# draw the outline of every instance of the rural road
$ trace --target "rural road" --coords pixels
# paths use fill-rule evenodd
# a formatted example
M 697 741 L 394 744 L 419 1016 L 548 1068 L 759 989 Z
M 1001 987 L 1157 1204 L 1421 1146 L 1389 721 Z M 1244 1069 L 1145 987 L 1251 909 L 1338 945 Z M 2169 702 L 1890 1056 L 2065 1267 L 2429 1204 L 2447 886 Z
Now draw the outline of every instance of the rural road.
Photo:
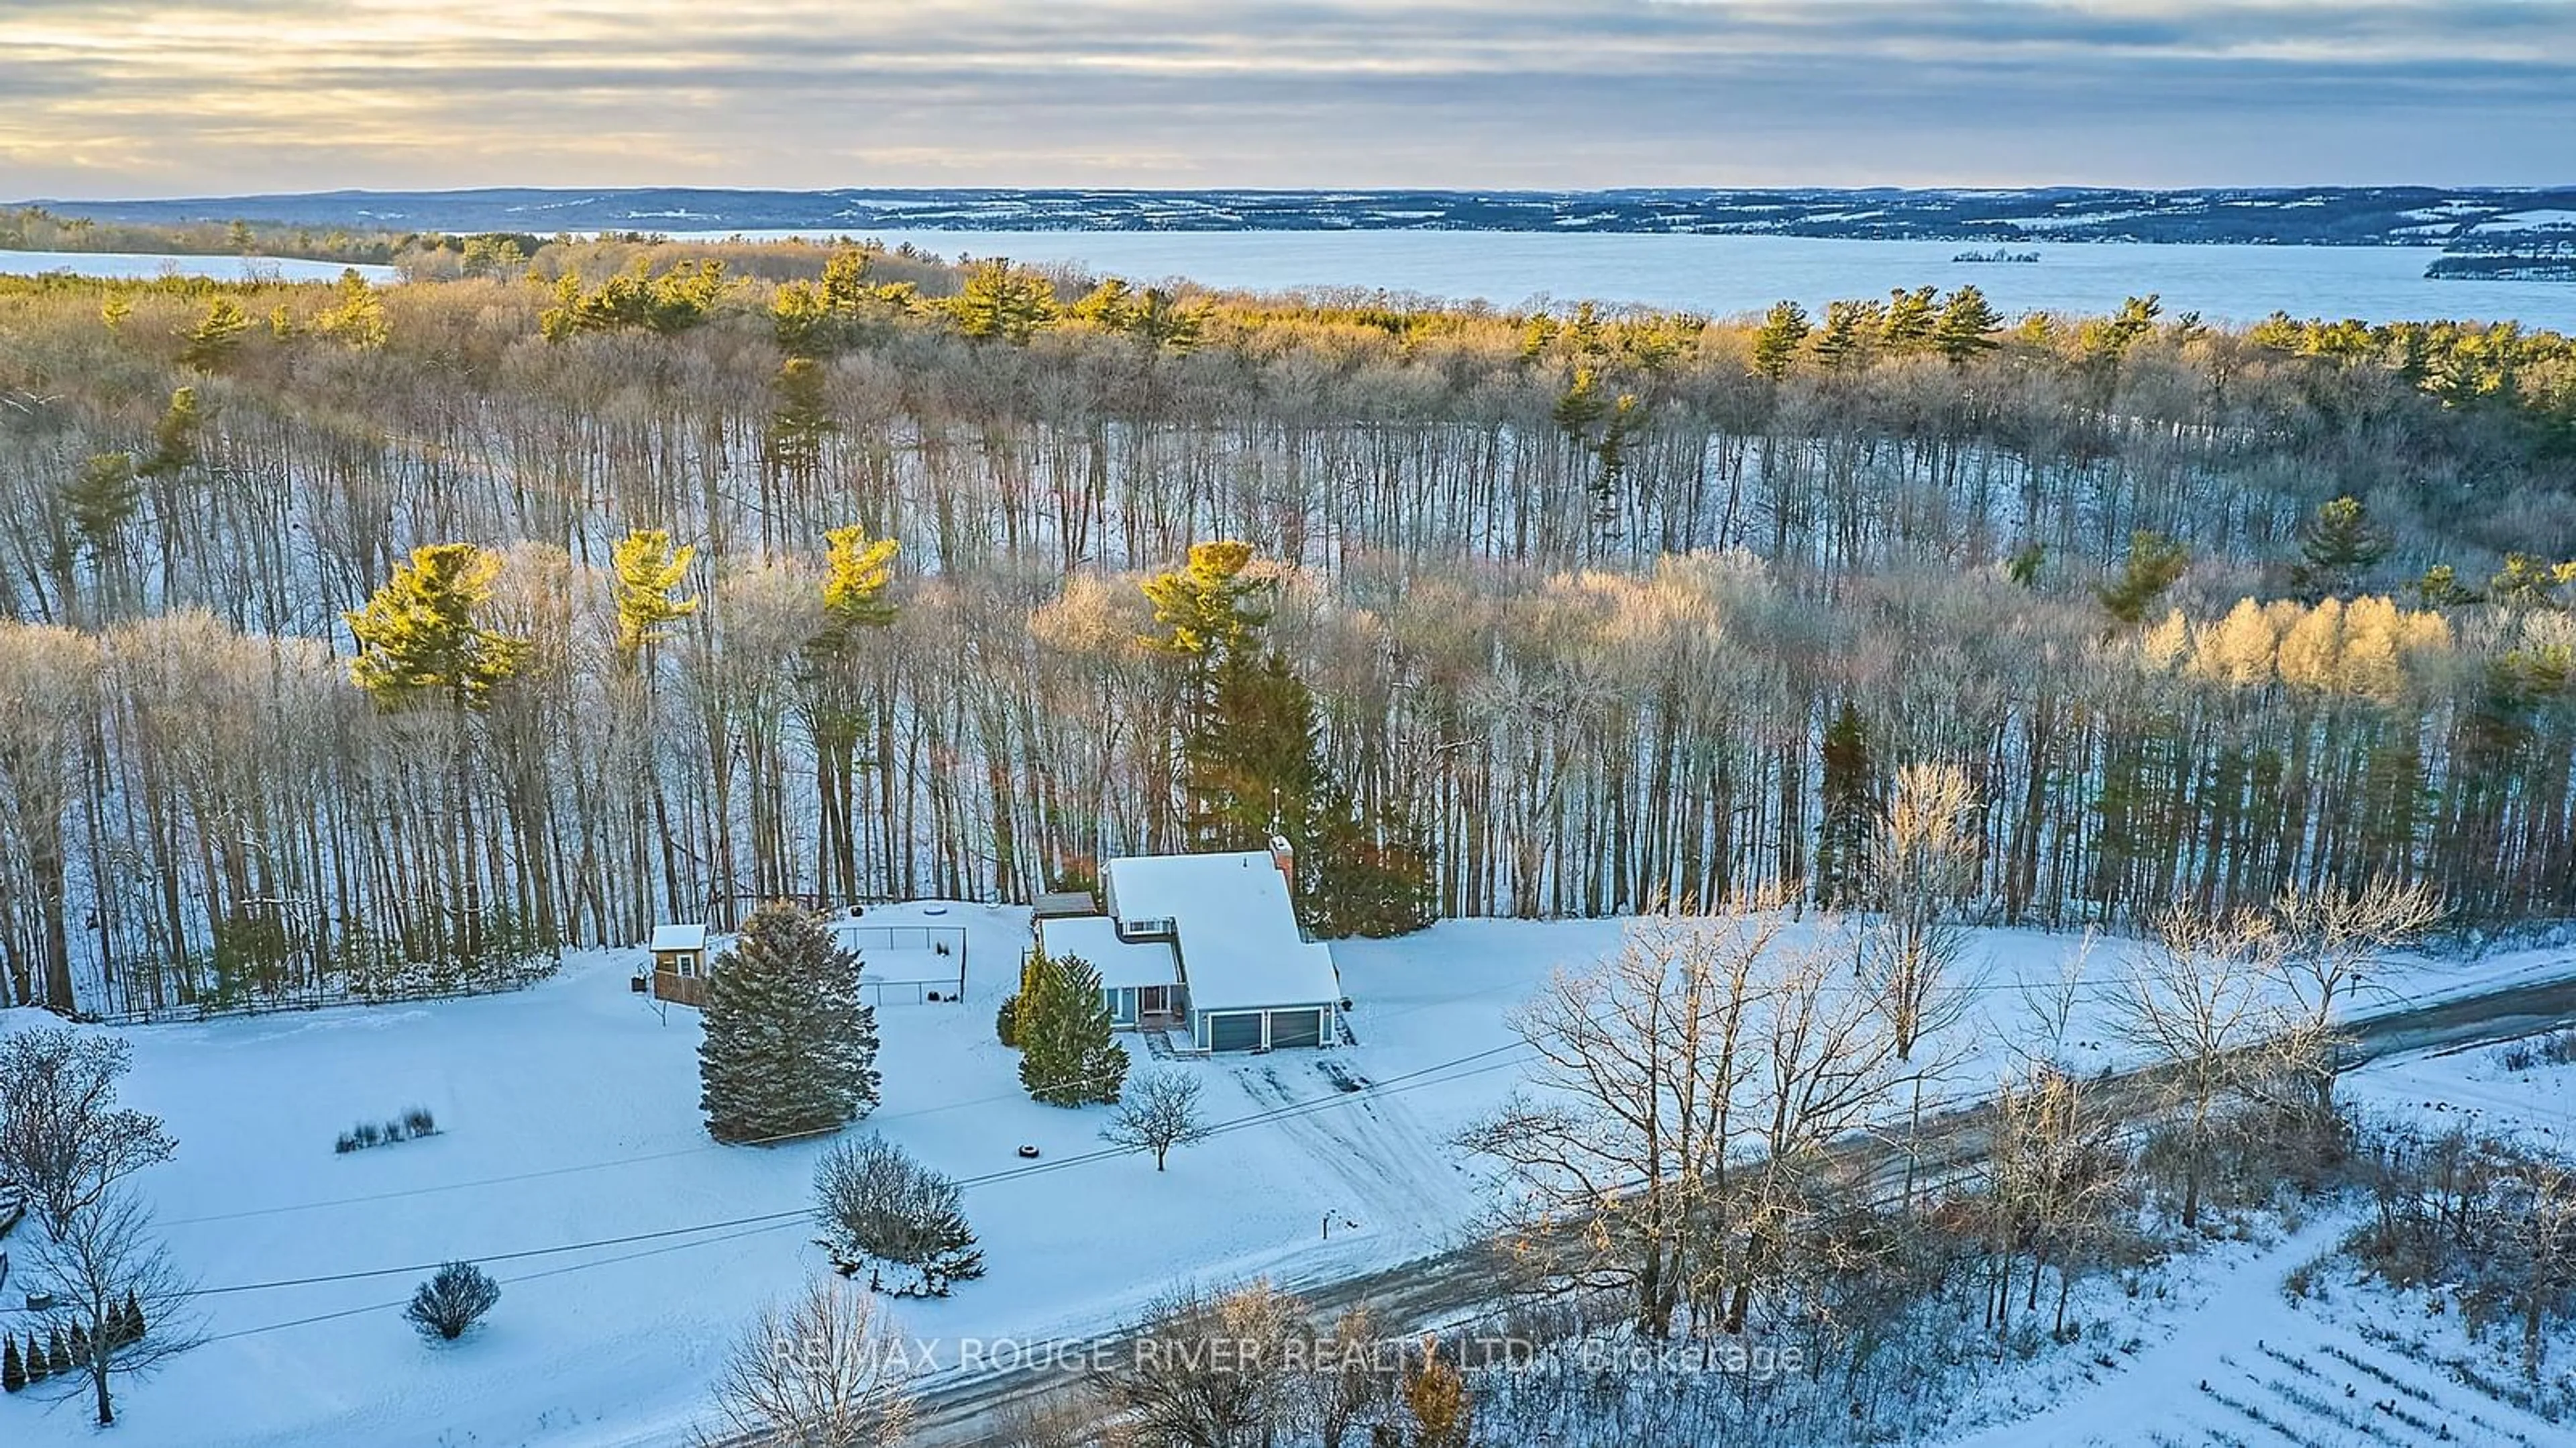
M 1482 1243 L 1471 1243 L 1356 1275 L 1323 1280 L 1280 1279 L 1280 1285 L 1301 1297 L 1319 1318 L 1328 1319 L 1348 1307 L 1364 1305 L 1389 1333 L 1452 1324 L 1492 1305 L 1504 1292 L 1503 1276 Z M 2381 1058 L 2504 1041 L 2576 1021 L 2576 976 L 2521 984 L 2358 1017 L 2347 1025 L 2354 1065 Z M 1017 1441 L 1008 1428 L 1014 1410 L 1031 1407 L 1075 1381 L 1070 1370 L 1031 1369 L 937 1379 L 922 1392 L 913 1442 L 926 1448 L 988 1448 Z M 1968 1106 L 1925 1124 L 1950 1149 L 1917 1158 L 1916 1171 L 1928 1182 L 1981 1157 L 1984 1147 L 1977 1129 L 1986 1108 Z M 1902 1158 L 1893 1144 L 1868 1140 L 1853 1149 L 1884 1158 L 1872 1171 L 1894 1182 L 1902 1177 Z M 2111 1083 L 2137 1082 L 2143 1072 L 2109 1078 Z M 1114 1346 L 1121 1338 L 1114 1328 L 1104 1340 Z

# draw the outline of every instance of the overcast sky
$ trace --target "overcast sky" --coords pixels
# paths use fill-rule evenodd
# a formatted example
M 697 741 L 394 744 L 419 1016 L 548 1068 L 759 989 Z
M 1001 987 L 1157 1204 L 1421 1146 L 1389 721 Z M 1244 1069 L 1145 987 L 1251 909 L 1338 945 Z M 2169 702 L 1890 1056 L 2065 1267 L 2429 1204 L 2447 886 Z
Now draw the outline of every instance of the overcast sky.
M 0 197 L 125 197 L 322 189 L 683 184 L 794 187 L 917 185 L 1597 187 L 1627 185 L 2553 183 L 2576 181 L 2576 0 L 1170 0 L 52 0 L 0 0 Z

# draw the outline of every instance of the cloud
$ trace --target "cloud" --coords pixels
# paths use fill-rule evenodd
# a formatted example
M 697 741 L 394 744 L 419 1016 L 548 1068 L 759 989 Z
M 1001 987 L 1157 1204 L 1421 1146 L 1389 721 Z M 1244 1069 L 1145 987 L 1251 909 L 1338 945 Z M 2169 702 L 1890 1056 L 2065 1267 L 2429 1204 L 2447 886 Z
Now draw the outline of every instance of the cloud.
M 2470 181 L 2566 181 L 2563 136 L 2576 132 L 2576 4 L 2563 0 L 1500 0 L 906 0 L 776 0 L 752 9 L 686 0 L 231 0 L 9 0 L 0 29 L 0 194 L 115 195 L 490 184 L 935 185 L 939 184 L 1572 186 L 1642 184 Z

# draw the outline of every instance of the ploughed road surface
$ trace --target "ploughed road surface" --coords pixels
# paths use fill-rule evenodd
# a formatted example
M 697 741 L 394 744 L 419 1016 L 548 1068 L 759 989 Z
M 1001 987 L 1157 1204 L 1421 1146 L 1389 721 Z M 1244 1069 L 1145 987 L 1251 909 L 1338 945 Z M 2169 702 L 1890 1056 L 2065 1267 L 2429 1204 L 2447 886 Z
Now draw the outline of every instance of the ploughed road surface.
M 2576 976 L 2515 985 L 2360 1017 L 2347 1025 L 2352 1065 L 2383 1057 L 2475 1046 L 2538 1033 L 2576 1020 Z M 1323 1281 L 1282 1280 L 1324 1319 L 1360 1303 L 1390 1332 L 1447 1325 L 1472 1317 L 1507 1294 L 1505 1275 L 1482 1243 L 1471 1243 L 1362 1274 Z M 923 1391 L 913 1442 L 932 1448 L 961 1448 L 1008 1441 L 1007 1422 L 1014 1408 L 1028 1406 L 1075 1381 L 1070 1368 L 1032 1368 L 945 1378 Z M 1919 1182 L 1938 1182 L 1984 1157 L 1986 1107 L 1967 1107 L 1924 1122 L 1911 1167 Z M 1848 1148 L 1865 1179 L 1886 1183 L 1892 1195 L 1908 1170 L 1903 1149 L 1890 1141 L 1863 1138 Z M 2102 1081 L 2121 1105 L 2120 1087 L 2141 1112 L 2152 1095 L 2149 1069 Z M 1125 1338 L 1114 1329 L 1084 1349 L 1116 1352 Z

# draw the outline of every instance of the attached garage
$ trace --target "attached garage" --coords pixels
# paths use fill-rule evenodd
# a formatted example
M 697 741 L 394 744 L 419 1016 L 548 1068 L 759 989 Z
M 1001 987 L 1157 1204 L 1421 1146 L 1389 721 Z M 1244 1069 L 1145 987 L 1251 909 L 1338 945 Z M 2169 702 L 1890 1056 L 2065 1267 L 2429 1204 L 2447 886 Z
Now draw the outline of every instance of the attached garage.
M 1321 1046 L 1323 1040 L 1322 1013 L 1320 1009 L 1274 1011 L 1269 1013 L 1269 1043 L 1273 1048 Z
M 1101 969 L 1103 989 L 1136 987 L 1131 1016 L 1143 1030 L 1170 1030 L 1194 1052 L 1237 1054 L 1283 1048 L 1319 1049 L 1337 1044 L 1341 982 L 1328 948 L 1304 937 L 1293 910 L 1291 849 L 1285 840 L 1273 840 L 1271 851 L 1115 858 L 1102 866 L 1106 916 L 1040 922 L 1048 949 L 1081 956 Z M 1109 1001 L 1117 1024 L 1127 1024 L 1130 1006 L 1122 993 Z M 1149 977 L 1165 984 L 1160 1003 L 1148 999 Z
M 1214 1052 L 1258 1050 L 1263 1044 L 1263 1015 L 1256 1012 L 1235 1013 L 1212 1014 L 1205 1017 L 1208 1029 L 1208 1049 Z

